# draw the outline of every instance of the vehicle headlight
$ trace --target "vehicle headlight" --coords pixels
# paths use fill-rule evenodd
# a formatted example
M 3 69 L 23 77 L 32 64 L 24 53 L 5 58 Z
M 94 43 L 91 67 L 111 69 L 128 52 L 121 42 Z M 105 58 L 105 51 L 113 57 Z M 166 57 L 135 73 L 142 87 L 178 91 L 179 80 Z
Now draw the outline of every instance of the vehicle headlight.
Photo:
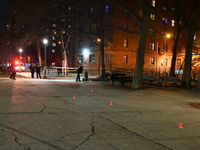
M 22 68 L 20 69 L 25 70 L 25 67 L 23 66 L 20 67 Z

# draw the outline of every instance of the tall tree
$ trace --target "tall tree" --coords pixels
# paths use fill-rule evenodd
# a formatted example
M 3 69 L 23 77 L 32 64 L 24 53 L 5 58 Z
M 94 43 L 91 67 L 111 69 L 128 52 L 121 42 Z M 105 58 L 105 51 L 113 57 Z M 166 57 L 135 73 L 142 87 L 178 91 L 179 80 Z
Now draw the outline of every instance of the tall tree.
M 191 88 L 191 73 L 192 55 L 192 51 L 194 39 L 195 32 L 200 28 L 199 24 L 200 16 L 200 1 L 196 0 L 193 0 L 188 3 L 188 1 L 185 1 L 179 0 L 180 12 L 183 23 L 187 32 L 186 50 L 185 53 L 185 62 L 184 66 L 182 79 L 181 82 L 181 86 L 185 88 Z M 188 6 L 189 5 L 191 6 Z

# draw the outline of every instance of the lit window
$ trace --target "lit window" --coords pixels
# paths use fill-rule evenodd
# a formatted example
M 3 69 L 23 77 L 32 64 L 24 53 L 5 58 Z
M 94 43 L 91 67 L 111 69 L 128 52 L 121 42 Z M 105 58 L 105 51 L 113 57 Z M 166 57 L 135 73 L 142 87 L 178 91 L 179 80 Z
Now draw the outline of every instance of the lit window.
M 124 55 L 124 63 L 127 64 L 128 62 L 128 55 Z
M 175 20 L 172 20 L 172 25 L 174 28 L 175 24 Z
M 52 47 L 56 47 L 56 43 L 52 43 Z
M 95 10 L 95 8 L 91 8 L 90 11 L 91 14 L 94 15 L 95 15 L 96 8 Z
M 124 47 L 128 47 L 128 39 L 124 39 Z
M 161 66 L 167 66 L 167 58 L 163 58 L 162 60 L 161 58 Z
M 198 35 L 194 34 L 194 40 L 197 40 L 197 36 Z
M 55 66 L 55 62 L 52 62 L 52 66 Z
M 83 63 L 83 55 L 78 55 L 78 63 Z
M 52 40 L 55 40 L 55 38 L 56 37 L 52 36 Z
M 155 7 L 156 3 L 156 0 L 152 0 L 152 7 Z
M 90 54 L 89 57 L 89 63 L 95 63 L 95 54 Z
M 55 49 L 52 49 L 52 53 L 55 53 Z
M 124 23 L 124 29 L 127 29 L 128 31 L 128 23 Z
M 168 23 L 168 19 L 164 17 L 163 16 L 162 21 L 163 23 L 167 25 Z
M 105 7 L 105 11 L 103 12 L 108 13 L 109 13 L 109 6 L 107 4 Z
M 150 50 L 155 50 L 155 43 L 150 43 Z
M 155 58 L 154 57 L 150 57 L 149 61 L 150 59 L 150 64 L 153 65 L 155 64 Z
M 56 24 L 53 24 L 52 27 L 56 27 Z
M 155 21 L 156 17 L 155 19 L 155 14 L 150 14 L 150 19 L 154 21 Z

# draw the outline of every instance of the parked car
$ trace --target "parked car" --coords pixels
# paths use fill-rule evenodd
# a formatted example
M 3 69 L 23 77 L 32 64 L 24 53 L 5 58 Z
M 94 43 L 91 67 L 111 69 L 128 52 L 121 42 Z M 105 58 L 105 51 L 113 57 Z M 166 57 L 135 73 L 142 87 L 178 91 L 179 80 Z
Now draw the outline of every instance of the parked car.
M 25 71 L 25 66 L 23 65 L 17 65 L 16 67 L 15 65 L 15 69 L 18 73 L 19 72 Z

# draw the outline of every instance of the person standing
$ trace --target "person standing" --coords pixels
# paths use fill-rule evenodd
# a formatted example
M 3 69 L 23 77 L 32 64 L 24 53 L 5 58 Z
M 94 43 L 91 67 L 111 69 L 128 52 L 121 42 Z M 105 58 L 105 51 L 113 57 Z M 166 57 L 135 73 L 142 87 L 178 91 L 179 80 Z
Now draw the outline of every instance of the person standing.
M 41 67 L 37 62 L 35 69 L 36 69 L 36 74 L 38 80 L 38 77 L 41 79 L 40 69 Z
M 15 75 L 16 77 L 16 70 L 14 65 L 12 64 L 11 63 L 10 70 L 11 70 L 10 79 L 16 80 Z
M 80 66 L 77 70 L 77 74 L 76 81 L 78 82 L 82 81 L 80 79 L 80 75 L 83 71 L 83 66 Z
M 31 62 L 31 64 L 29 68 L 31 73 L 31 77 L 34 78 L 35 67 Z

